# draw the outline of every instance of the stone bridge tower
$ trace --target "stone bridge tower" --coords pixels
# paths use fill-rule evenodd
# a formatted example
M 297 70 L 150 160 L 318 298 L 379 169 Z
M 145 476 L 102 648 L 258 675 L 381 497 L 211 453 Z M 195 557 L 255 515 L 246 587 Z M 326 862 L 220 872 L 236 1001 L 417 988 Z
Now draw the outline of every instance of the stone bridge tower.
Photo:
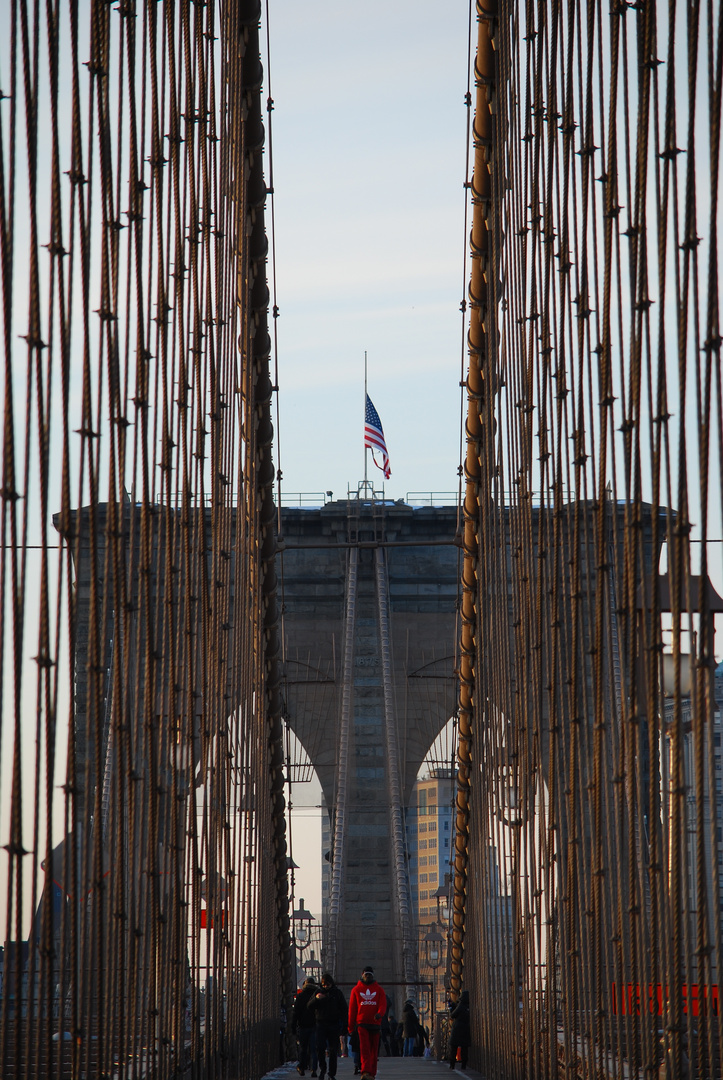
M 414 508 L 403 503 L 353 499 L 314 509 L 283 509 L 277 566 L 284 646 L 283 689 L 286 720 L 307 751 L 321 782 L 331 838 L 326 878 L 329 894 L 325 904 L 325 957 L 346 990 L 369 962 L 397 1002 L 416 977 L 416 933 L 410 904 L 404 818 L 421 762 L 456 707 L 456 614 L 459 579 L 456 508 Z M 98 551 L 94 567 L 88 548 L 81 549 L 76 567 L 80 628 L 76 645 L 75 723 L 77 767 L 91 792 L 104 780 L 93 764 L 109 760 L 111 749 L 108 725 L 90 717 L 87 682 L 88 654 L 88 598 L 92 580 L 105 596 L 105 506 L 98 509 Z M 162 595 L 167 571 L 163 556 L 163 524 L 159 517 L 153 531 L 152 601 Z M 100 628 L 105 670 L 112 666 L 113 598 L 108 597 L 105 627 Z M 170 788 L 159 800 L 160 832 L 169 844 Z M 131 648 L 131 668 L 137 681 L 143 682 L 142 651 Z M 231 559 L 229 611 L 234 611 L 235 557 Z M 161 701 L 169 687 L 157 687 Z
M 459 579 L 456 508 L 413 508 L 407 504 L 353 499 L 313 509 L 283 509 L 279 567 L 281 581 L 285 667 L 284 690 L 287 721 L 307 751 L 319 777 L 328 814 L 330 836 L 324 917 L 325 959 L 346 991 L 370 962 L 381 982 L 389 987 L 398 1008 L 415 976 L 416 942 L 414 914 L 410 909 L 404 819 L 421 762 L 455 709 L 456 611 Z

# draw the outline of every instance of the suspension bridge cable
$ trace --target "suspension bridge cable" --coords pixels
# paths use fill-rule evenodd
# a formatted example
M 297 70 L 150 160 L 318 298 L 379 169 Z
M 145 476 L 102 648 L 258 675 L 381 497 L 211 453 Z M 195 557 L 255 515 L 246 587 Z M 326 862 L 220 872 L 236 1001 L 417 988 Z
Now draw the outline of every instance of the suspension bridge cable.
M 468 468 L 472 521 L 466 557 L 470 625 L 460 719 L 460 765 L 473 758 L 469 798 L 476 814 L 458 822 L 454 936 L 466 931 L 464 983 L 481 1004 L 475 1023 L 480 1068 L 487 1076 L 557 1075 L 559 1069 L 717 1076 L 721 1060 L 721 1015 L 715 1000 L 721 967 L 720 719 L 723 685 L 715 672 L 714 633 L 722 571 L 718 551 L 723 473 L 718 328 L 721 17 L 713 5 L 704 11 L 549 3 L 522 8 L 478 3 L 476 147 L 489 169 L 473 193 L 472 293 L 484 333 L 470 336 L 469 444 L 475 452 Z M 461 941 L 453 941 L 453 965 L 461 963 Z
M 273 483 L 267 337 L 260 65 L 256 5 L 90 4 L 87 10 L 18 0 L 3 9 L 0 120 L 0 258 L 4 363 L 3 519 L 0 556 L 2 716 L 0 731 L 0 887 L 6 906 L 3 985 L 0 997 L 0 1071 L 4 1077 L 56 1074 L 173 1075 L 223 1059 L 249 1074 L 268 1070 L 278 1052 L 279 972 L 288 985 L 285 844 L 277 783 L 279 734 L 269 482 Z

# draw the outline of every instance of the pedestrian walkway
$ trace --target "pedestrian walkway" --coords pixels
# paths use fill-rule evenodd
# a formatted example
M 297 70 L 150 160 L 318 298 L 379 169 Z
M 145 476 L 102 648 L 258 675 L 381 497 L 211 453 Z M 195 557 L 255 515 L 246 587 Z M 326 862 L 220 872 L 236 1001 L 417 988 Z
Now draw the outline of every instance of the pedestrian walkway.
M 450 1073 L 448 1062 L 438 1062 L 434 1058 L 412 1057 L 389 1057 L 381 1056 L 378 1063 L 377 1080 L 446 1080 L 453 1075 L 470 1080 L 479 1080 L 480 1075 L 469 1069 L 462 1071 L 458 1064 L 454 1074 Z M 290 1080 L 297 1077 L 296 1062 L 292 1061 L 267 1074 L 262 1080 Z M 337 1080 L 354 1080 L 354 1068 L 353 1061 L 350 1057 L 338 1059 Z M 309 1080 L 310 1074 L 307 1070 L 305 1080 Z

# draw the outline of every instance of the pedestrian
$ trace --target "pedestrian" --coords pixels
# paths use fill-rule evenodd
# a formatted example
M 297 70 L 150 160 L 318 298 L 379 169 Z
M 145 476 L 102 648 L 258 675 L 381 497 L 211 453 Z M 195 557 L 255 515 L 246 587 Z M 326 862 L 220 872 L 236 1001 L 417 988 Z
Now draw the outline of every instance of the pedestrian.
M 384 990 L 375 980 L 373 968 L 366 966 L 363 971 L 360 980 L 353 988 L 350 996 L 348 1025 L 350 1033 L 358 1032 L 361 1064 L 361 1080 L 372 1080 L 376 1076 L 381 1025 L 382 1019 L 386 1012 L 386 996 Z
M 419 1025 L 419 1021 L 413 1003 L 408 999 L 403 1006 L 401 1022 L 404 1042 L 403 1047 L 403 1056 L 413 1056 Z
M 426 1028 L 420 1021 L 418 1025 L 417 1033 L 415 1041 L 414 1056 L 424 1056 L 425 1048 L 429 1046 L 429 1034 Z
M 395 1039 L 397 1047 L 397 1056 L 403 1056 L 404 1044 L 404 1039 L 403 1024 L 399 1021 L 395 1034 Z
M 312 978 L 306 978 L 294 1002 L 292 1014 L 292 1033 L 296 1035 L 298 1044 L 298 1057 L 297 1072 L 303 1077 L 310 1061 L 312 1065 L 312 1077 L 316 1077 L 315 1044 L 315 1018 L 309 1008 L 311 1000 L 318 989 Z
M 347 1013 L 346 1001 L 342 992 L 336 985 L 330 973 L 326 972 L 322 975 L 320 987 L 311 999 L 309 1008 L 315 1019 L 316 1051 L 318 1056 L 319 1078 L 324 1078 L 327 1071 L 326 1053 L 328 1049 L 328 1076 L 333 1079 L 336 1075 L 339 1044 L 339 1037 L 342 1031 L 346 1031 Z
M 391 1030 L 389 1016 L 389 1011 L 388 1009 L 381 1021 L 381 1044 L 384 1048 L 385 1054 L 387 1057 L 392 1056 L 391 1043 Z
M 390 1011 L 388 1014 L 388 1019 L 390 1027 L 390 1043 L 393 1057 L 401 1056 L 398 1038 L 398 1025 L 394 1014 Z
M 354 1064 L 354 1076 L 359 1075 L 361 1061 L 359 1047 L 359 1040 L 358 1031 L 354 1031 L 350 1030 L 349 1035 L 349 1044 Z
M 469 991 L 463 991 L 457 1004 L 452 1007 L 450 1014 L 452 1021 L 449 1044 L 450 1062 L 449 1067 L 454 1070 L 456 1060 L 457 1050 L 460 1049 L 461 1064 L 462 1070 L 467 1067 L 468 1052 L 471 1041 Z

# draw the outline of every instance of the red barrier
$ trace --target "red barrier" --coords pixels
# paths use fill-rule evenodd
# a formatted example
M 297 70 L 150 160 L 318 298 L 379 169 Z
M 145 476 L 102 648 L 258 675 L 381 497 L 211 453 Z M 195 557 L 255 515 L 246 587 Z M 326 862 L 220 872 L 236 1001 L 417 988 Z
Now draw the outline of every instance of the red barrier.
M 711 1002 L 713 1014 L 717 1016 L 719 1012 L 719 989 L 718 985 L 700 987 L 699 984 L 683 985 L 681 989 L 683 1001 L 683 1013 L 687 1015 L 690 1001 L 693 1016 L 698 1016 L 707 1012 L 709 1000 Z M 621 992 L 618 984 L 612 984 L 612 1015 L 630 1015 L 634 1012 L 641 1016 L 641 991 L 640 984 L 627 983 Z M 659 1016 L 663 1014 L 663 985 L 650 983 L 647 989 L 647 1014 Z M 669 997 L 669 986 L 665 986 L 665 1002 Z
M 214 929 L 214 921 L 212 916 L 209 920 L 207 913 L 207 909 L 202 908 L 200 912 L 200 929 Z M 226 920 L 226 911 L 221 911 L 221 926 L 224 927 Z

